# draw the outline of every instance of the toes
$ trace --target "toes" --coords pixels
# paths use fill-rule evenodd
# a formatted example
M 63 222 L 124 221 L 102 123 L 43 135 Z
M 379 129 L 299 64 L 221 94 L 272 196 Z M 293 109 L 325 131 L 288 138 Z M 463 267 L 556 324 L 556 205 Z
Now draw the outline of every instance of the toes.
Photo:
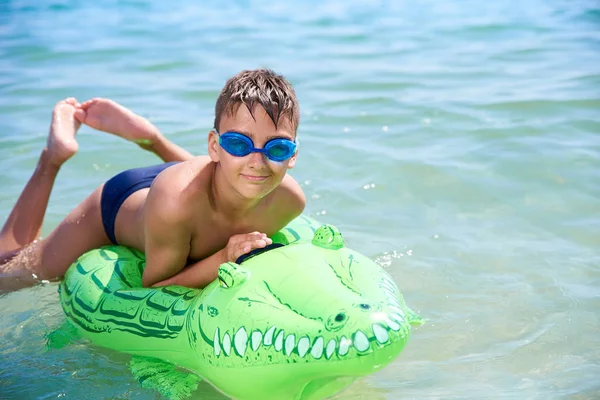
M 93 98 L 81 103 L 80 108 L 86 110 L 94 104 L 100 99 L 97 98 Z
M 86 111 L 80 108 L 77 108 L 74 113 L 74 116 L 76 120 L 82 123 L 85 122 L 86 116 L 87 115 Z
M 72 97 L 70 97 L 63 100 L 63 101 L 68 104 L 75 106 L 77 106 L 79 104 L 76 98 Z

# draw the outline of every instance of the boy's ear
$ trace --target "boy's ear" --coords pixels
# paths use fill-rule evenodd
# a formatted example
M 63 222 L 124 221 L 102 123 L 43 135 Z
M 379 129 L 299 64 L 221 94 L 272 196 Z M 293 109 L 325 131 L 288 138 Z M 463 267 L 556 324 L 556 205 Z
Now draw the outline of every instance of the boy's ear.
M 293 156 L 289 159 L 287 167 L 288 169 L 292 169 L 295 166 L 296 160 L 298 153 L 299 149 L 297 149 Z
M 218 138 L 216 131 L 212 130 L 208 133 L 208 153 L 210 157 L 213 162 L 219 162 L 219 158 L 218 147 L 219 147 Z

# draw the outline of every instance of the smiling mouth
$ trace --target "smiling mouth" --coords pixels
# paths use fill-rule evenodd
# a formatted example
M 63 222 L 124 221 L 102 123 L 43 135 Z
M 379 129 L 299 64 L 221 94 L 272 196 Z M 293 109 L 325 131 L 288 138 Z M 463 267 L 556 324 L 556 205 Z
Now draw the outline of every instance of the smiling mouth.
M 246 175 L 242 174 L 243 177 L 248 180 L 252 182 L 262 182 L 266 180 L 270 176 L 260 176 Z

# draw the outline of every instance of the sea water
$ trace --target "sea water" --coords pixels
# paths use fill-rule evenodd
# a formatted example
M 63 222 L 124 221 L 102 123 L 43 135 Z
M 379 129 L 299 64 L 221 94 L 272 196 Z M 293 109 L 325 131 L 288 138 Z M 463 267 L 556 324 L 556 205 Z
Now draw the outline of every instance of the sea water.
M 308 198 L 306 214 L 339 227 L 348 245 L 374 259 L 393 276 L 409 304 L 429 321 L 415 330 L 403 354 L 382 371 L 354 383 L 338 399 L 462 398 L 533 399 L 564 398 L 600 398 L 600 11 L 598 1 L 524 0 L 516 2 L 450 1 L 332 1 L 274 2 L 254 0 L 227 1 L 164 1 L 2 0 L 0 6 L 0 223 L 4 222 L 37 161 L 46 138 L 52 105 L 70 95 L 82 101 L 92 97 L 110 97 L 151 120 L 172 140 L 196 154 L 206 154 L 207 134 L 212 127 L 215 100 L 226 79 L 243 69 L 271 67 L 294 83 L 301 105 L 300 154 L 292 175 L 300 182 Z M 47 349 L 48 336 L 66 320 L 58 303 L 56 282 L 0 296 L 0 399 L 157 398 L 157 393 L 141 388 L 128 371 L 129 357 L 79 341 L 59 349 Z M 82 127 L 77 137 L 81 150 L 60 170 L 42 229 L 46 236 L 72 208 L 101 183 L 123 169 L 158 163 L 158 158 L 117 137 Z M 224 398 L 203 383 L 192 398 Z

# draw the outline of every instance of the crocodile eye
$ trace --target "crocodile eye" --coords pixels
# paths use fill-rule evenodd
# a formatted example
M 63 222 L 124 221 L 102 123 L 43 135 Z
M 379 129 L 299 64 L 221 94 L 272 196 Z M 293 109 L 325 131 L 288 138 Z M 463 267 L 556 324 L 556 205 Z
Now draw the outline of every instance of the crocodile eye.
M 319 247 L 327 249 L 336 250 L 340 249 L 344 247 L 344 243 L 342 235 L 336 227 L 332 225 L 323 225 L 317 229 L 312 240 L 312 244 Z
M 218 277 L 220 285 L 220 286 L 224 288 L 229 288 L 229 286 L 226 282 L 225 279 L 224 279 L 220 276 Z
M 229 262 L 221 265 L 218 270 L 218 275 L 219 285 L 223 288 L 228 289 L 243 284 L 247 279 L 249 275 L 248 271 L 238 265 L 234 263 Z

